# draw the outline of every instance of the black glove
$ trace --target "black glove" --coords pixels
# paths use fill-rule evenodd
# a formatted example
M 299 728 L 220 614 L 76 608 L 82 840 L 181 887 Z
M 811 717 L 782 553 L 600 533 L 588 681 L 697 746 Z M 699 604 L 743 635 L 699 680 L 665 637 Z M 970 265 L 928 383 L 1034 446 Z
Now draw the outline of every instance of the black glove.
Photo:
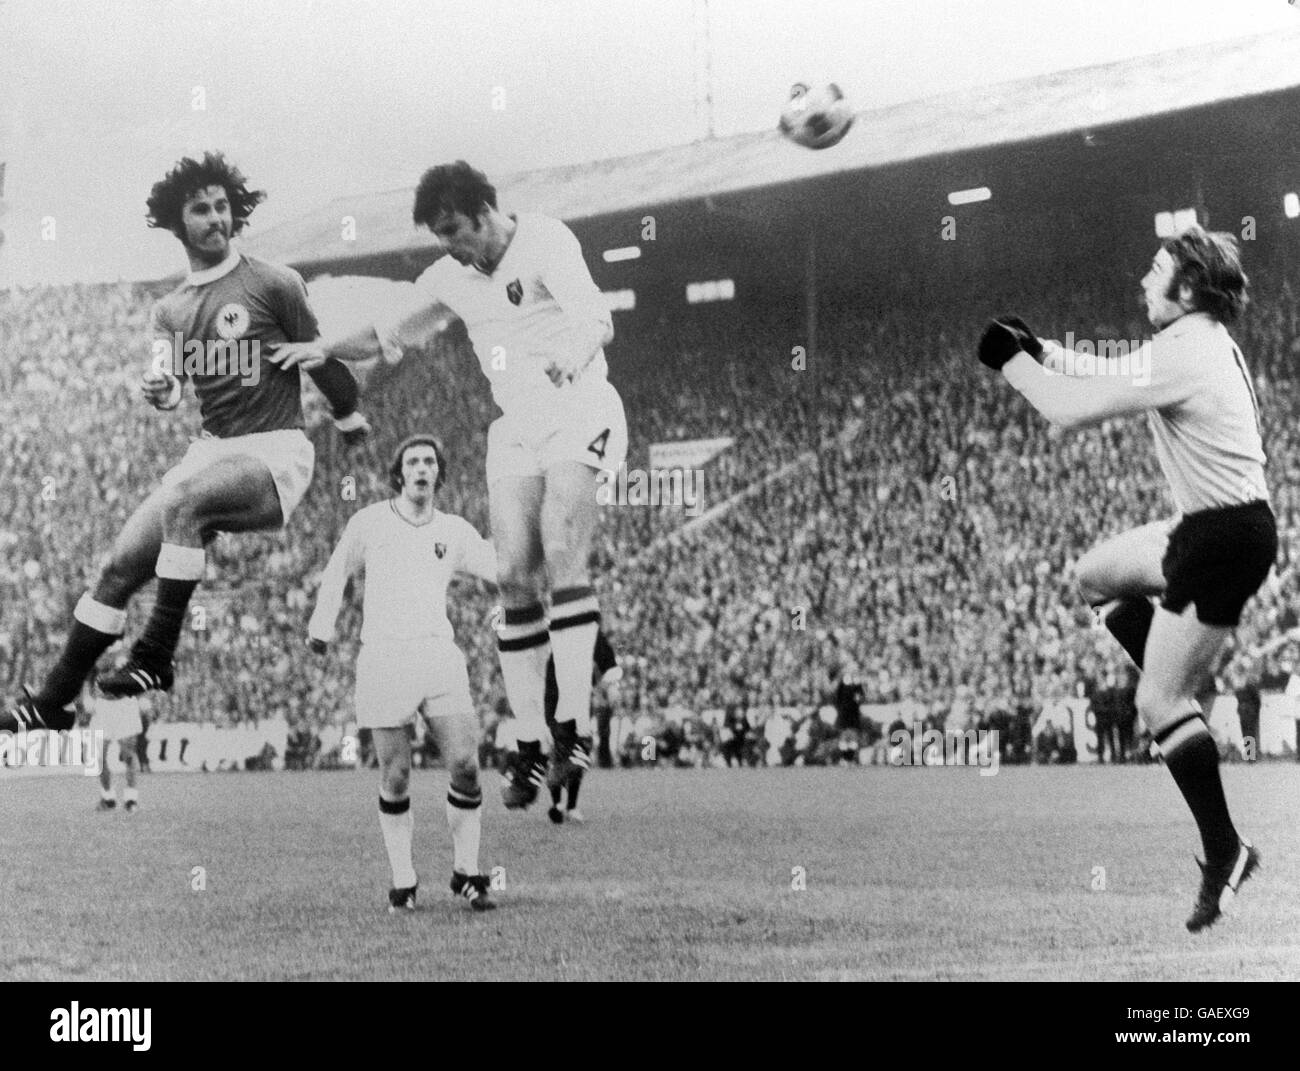
M 1006 363 L 1019 352 L 1025 351 L 1037 360 L 1041 358 L 1043 348 L 1037 337 L 1019 317 L 1004 316 L 989 322 L 979 342 L 978 355 L 981 362 L 993 370 L 1001 370 Z
M 327 653 L 328 649 L 328 645 L 327 641 L 315 638 L 308 638 L 308 645 L 313 653 L 317 655 L 323 655 Z

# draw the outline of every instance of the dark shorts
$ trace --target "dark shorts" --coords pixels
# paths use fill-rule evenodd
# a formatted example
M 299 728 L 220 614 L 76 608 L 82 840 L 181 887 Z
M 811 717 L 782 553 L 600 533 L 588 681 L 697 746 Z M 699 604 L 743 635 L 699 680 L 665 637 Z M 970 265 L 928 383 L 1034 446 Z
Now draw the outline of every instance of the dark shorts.
M 1178 615 L 1193 603 L 1199 621 L 1210 626 L 1237 627 L 1245 603 L 1262 585 L 1274 563 L 1278 547 L 1276 521 L 1268 502 L 1257 501 L 1243 505 L 1218 508 L 1186 514 L 1171 533 L 1162 564 L 1166 587 L 1161 606 Z

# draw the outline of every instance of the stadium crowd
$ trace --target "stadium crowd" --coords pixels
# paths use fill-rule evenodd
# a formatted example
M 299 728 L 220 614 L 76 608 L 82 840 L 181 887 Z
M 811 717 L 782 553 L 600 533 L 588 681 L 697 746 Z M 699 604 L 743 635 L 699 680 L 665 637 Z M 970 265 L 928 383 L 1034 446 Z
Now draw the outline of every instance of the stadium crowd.
M 1016 393 L 973 361 L 972 346 L 988 308 L 909 309 L 828 302 L 822 311 L 819 346 L 801 369 L 790 355 L 800 342 L 797 311 L 714 306 L 621 332 L 609 352 L 612 378 L 625 399 L 632 444 L 628 465 L 646 468 L 649 443 L 730 435 L 735 444 L 704 467 L 705 517 L 674 507 L 609 506 L 604 512 L 596 563 L 606 627 L 622 659 L 625 677 L 607 715 L 610 762 L 636 764 L 650 736 L 656 762 L 863 761 L 887 726 L 845 712 L 844 688 L 869 710 L 882 703 L 905 712 L 902 721 L 960 730 L 1005 726 L 1007 762 L 1033 754 L 1027 726 L 1053 698 L 1122 694 L 1128 677 L 1120 649 L 1096 627 L 1073 589 L 1071 564 L 1098 539 L 1171 512 L 1143 420 L 1122 420 L 1068 435 L 1050 429 Z M 72 608 L 132 507 L 152 489 L 198 428 L 192 399 L 177 413 L 155 413 L 137 395 L 157 286 L 123 284 L 0 291 L 0 684 L 10 696 L 55 658 Z M 317 468 L 312 488 L 285 533 L 218 538 L 180 650 L 181 672 L 173 692 L 155 703 L 157 717 L 228 724 L 277 712 L 288 717 L 296 755 L 320 756 L 350 718 L 351 671 L 358 629 L 357 601 L 343 615 L 334 652 L 323 662 L 308 654 L 304 634 L 320 572 L 350 513 L 387 493 L 382 470 L 391 446 L 410 431 L 434 428 L 447 445 L 451 472 L 440 505 L 488 531 L 482 457 L 494 409 L 462 329 L 455 325 L 422 355 L 371 375 L 363 405 L 379 432 L 369 444 L 347 452 L 306 386 Z M 1300 471 L 1300 306 L 1289 283 L 1262 289 L 1236 333 L 1256 377 L 1282 547 L 1276 575 L 1253 602 L 1213 687 L 1238 691 L 1286 678 L 1297 664 L 1300 606 L 1294 551 Z M 1045 337 L 1141 338 L 1150 335 L 1122 298 L 1067 277 L 1048 281 L 1014 308 Z M 450 605 L 489 738 L 505 707 L 496 661 L 491 588 L 465 580 Z M 132 636 L 147 612 L 147 595 L 127 625 Z

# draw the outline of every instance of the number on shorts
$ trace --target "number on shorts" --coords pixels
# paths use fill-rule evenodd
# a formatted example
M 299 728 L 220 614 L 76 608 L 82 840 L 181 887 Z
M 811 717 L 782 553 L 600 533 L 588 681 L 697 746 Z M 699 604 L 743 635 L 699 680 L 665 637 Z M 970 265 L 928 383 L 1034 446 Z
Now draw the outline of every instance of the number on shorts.
M 611 433 L 611 429 L 607 428 L 589 444 L 587 448 L 595 454 L 598 460 L 603 460 L 606 452 L 608 440 Z

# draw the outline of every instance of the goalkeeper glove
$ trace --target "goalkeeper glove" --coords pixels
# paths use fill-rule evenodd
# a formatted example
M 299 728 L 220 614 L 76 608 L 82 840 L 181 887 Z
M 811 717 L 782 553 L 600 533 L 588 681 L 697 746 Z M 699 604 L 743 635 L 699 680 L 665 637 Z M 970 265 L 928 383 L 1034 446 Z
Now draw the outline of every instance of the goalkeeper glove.
M 1032 331 L 1019 317 L 1004 316 L 989 322 L 979 342 L 978 353 L 980 361 L 993 370 L 1000 370 L 1013 357 L 1022 350 L 1039 361 L 1044 348 Z

